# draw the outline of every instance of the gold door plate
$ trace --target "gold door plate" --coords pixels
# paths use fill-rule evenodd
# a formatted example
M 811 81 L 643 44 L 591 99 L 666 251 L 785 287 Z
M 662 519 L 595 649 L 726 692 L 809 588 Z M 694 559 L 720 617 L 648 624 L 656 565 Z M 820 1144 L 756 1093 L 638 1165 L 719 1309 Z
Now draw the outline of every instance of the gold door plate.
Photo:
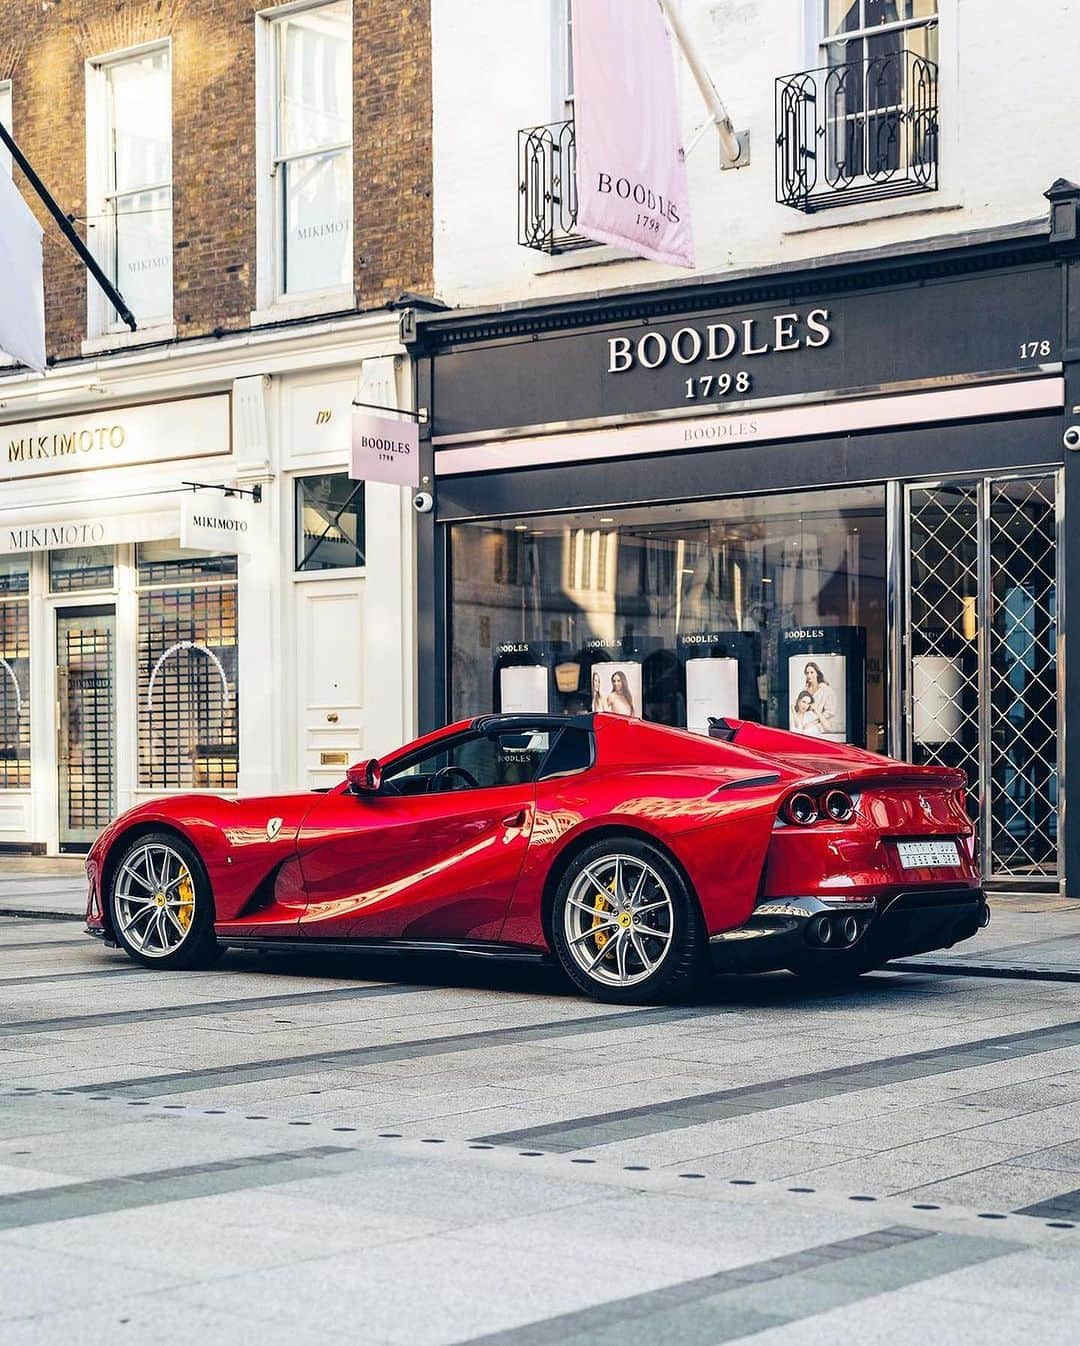
M 320 765 L 325 766 L 347 766 L 349 762 L 349 754 L 345 751 L 320 751 Z

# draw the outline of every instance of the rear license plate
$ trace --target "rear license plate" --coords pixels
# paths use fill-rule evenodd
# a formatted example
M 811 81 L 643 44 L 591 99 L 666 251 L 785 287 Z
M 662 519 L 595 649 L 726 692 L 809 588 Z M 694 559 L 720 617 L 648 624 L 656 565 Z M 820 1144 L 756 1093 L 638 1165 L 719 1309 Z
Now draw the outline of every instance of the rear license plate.
M 945 867 L 957 867 L 960 862 L 959 852 L 956 842 L 949 840 L 928 840 L 926 841 L 897 841 L 897 848 L 901 866 L 906 869 Z

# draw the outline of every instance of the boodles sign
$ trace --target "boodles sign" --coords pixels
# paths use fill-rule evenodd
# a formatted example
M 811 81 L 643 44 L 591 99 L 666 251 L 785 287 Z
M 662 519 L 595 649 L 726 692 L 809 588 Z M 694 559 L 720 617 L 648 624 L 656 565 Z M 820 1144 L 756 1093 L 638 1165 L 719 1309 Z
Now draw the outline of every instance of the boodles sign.
M 353 416 L 350 476 L 354 479 L 414 487 L 420 485 L 419 454 L 419 427 L 415 422 L 376 415 L 366 411 L 356 411 Z
M 579 232 L 594 241 L 617 245 L 646 258 L 693 268 L 694 250 L 690 225 L 687 171 L 682 148 L 673 56 L 666 24 L 655 0 L 571 0 L 575 95 L 575 134 Z

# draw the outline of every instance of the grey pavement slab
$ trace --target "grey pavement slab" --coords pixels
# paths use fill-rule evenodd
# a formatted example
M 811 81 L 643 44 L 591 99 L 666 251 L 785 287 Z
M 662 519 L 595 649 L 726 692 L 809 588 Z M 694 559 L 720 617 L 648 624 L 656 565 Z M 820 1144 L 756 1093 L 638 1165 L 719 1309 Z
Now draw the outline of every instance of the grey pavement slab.
M 992 920 L 990 927 L 969 940 L 953 947 L 900 961 L 892 966 L 913 970 L 938 970 L 963 975 L 1015 976 L 1022 979 L 1057 978 L 1080 982 L 1080 900 L 1019 901 L 1007 898 L 991 898 Z
M 1075 992 L 1069 984 L 886 973 L 837 994 L 814 993 L 790 977 L 718 980 L 699 1005 L 628 1010 L 580 1001 L 548 974 L 410 964 L 398 985 L 394 965 L 317 960 L 227 958 L 209 974 L 145 974 L 59 923 L 0 919 L 0 1132 L 0 1338 L 17 1343 L 325 1341 L 421 1346 L 474 1341 L 529 1346 L 550 1342 L 709 1346 L 718 1341 L 912 1340 L 1067 1341 L 1068 1287 L 1080 1284 L 1080 1219 L 1064 1219 L 1080 1187 L 1080 1137 L 1072 1120 L 1080 1094 L 1080 1045 Z M 585 1123 L 585 1142 L 548 1153 L 527 1134 L 538 1126 L 568 1135 Z
M 85 874 L 48 876 L 16 875 L 0 875 L 0 915 L 27 918 L 50 918 L 62 921 L 83 919 L 86 911 L 87 886 Z

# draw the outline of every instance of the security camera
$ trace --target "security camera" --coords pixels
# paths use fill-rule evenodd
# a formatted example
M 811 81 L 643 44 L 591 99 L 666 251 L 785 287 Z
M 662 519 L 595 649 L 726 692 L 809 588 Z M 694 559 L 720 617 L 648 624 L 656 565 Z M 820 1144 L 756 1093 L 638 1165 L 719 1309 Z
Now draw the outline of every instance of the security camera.
M 1063 437 L 1063 441 L 1066 448 L 1072 450 L 1080 449 L 1080 426 L 1073 425 L 1067 428 L 1064 433 Z
M 420 491 L 415 494 L 413 498 L 413 508 L 419 514 L 426 514 L 432 511 L 434 507 L 434 497 L 430 492 L 424 491 Z

